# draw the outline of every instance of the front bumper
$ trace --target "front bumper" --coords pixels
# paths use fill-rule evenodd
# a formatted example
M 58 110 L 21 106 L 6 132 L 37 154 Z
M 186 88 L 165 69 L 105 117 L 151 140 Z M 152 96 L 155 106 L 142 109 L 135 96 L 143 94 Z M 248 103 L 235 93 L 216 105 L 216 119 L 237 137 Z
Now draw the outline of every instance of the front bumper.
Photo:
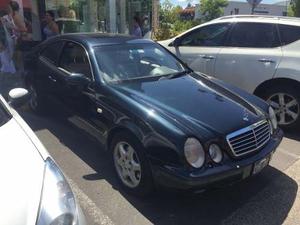
M 254 164 L 267 157 L 271 157 L 280 143 L 283 137 L 283 133 L 280 129 L 270 140 L 268 144 L 258 152 L 255 154 L 240 160 L 227 160 L 221 165 L 210 167 L 203 168 L 199 170 L 191 171 L 187 169 L 181 168 L 176 168 L 164 165 L 152 164 L 152 170 L 154 179 L 157 184 L 164 187 L 185 190 L 199 190 L 203 189 L 216 188 L 231 184 L 239 181 L 251 176 L 253 173 Z

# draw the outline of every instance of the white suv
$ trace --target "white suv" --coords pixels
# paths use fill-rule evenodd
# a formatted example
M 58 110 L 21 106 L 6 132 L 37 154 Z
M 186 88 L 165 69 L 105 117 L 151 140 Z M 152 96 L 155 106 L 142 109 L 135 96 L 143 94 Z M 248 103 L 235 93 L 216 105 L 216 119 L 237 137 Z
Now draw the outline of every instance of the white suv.
M 175 54 L 190 66 L 192 69 L 223 80 L 233 84 L 268 101 L 275 109 L 279 123 L 284 128 L 291 128 L 300 127 L 300 19 L 285 17 L 257 16 L 240 15 L 223 17 L 195 27 L 172 39 L 159 42 L 165 47 Z

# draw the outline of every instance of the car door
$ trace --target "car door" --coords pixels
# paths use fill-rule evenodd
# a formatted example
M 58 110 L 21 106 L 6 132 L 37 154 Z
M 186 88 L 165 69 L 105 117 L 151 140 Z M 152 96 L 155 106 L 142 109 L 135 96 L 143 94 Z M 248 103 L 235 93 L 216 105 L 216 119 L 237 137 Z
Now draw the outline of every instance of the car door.
M 59 62 L 58 67 L 61 78 L 65 80 L 62 89 L 64 89 L 64 92 L 61 97 L 64 103 L 72 113 L 72 116 L 67 119 L 71 122 L 78 127 L 84 130 L 102 142 L 106 127 L 103 122 L 104 118 L 99 111 L 99 106 L 96 99 L 95 88 L 96 85 L 91 66 L 88 54 L 85 48 L 81 45 L 70 41 L 66 43 L 62 51 Z M 90 81 L 89 85 L 83 89 L 79 88 L 75 85 L 71 85 L 66 81 L 69 79 L 67 78 L 75 74 L 80 74 L 87 77 Z
M 215 77 L 233 84 L 251 93 L 254 91 L 257 86 L 266 80 L 272 79 L 274 75 L 282 57 L 282 52 L 278 35 L 277 26 L 271 23 L 260 23 L 240 22 L 235 24 L 229 37 L 226 43 L 226 47 L 222 48 L 219 53 L 215 66 Z
M 35 70 L 35 74 L 34 81 L 36 85 L 36 87 L 44 93 L 51 95 L 53 95 L 57 93 L 58 87 L 57 78 L 56 80 L 57 67 L 58 59 L 64 43 L 63 41 L 56 41 L 52 43 L 50 43 L 45 47 L 43 48 L 39 54 L 38 59 L 37 68 L 33 69 Z
M 217 24 L 213 24 L 201 27 L 185 34 L 181 37 L 177 38 L 173 46 L 169 47 L 169 51 L 170 50 L 190 66 L 193 70 L 201 72 L 210 75 L 214 75 L 214 66 L 216 58 L 218 54 L 221 49 L 227 34 L 231 27 L 231 23 L 219 23 Z

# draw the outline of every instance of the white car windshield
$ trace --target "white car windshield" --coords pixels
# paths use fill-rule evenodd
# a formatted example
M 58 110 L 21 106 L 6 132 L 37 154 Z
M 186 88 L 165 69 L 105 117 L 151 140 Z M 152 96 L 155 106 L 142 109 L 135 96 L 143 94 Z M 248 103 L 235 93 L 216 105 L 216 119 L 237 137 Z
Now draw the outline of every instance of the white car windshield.
M 114 45 L 104 46 L 94 48 L 95 53 L 101 74 L 106 82 L 115 82 L 127 80 L 139 79 L 153 77 L 158 77 L 181 73 L 185 72 L 185 67 L 173 56 L 169 53 L 163 48 L 157 44 L 118 44 Z

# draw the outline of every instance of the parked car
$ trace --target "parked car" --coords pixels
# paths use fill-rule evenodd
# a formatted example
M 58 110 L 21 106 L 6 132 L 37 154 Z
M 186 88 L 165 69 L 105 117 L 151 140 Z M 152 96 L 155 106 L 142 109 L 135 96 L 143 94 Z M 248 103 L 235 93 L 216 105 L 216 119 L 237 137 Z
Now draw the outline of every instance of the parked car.
M 167 187 L 185 190 L 204 189 L 210 186 L 218 186 L 220 182 L 228 184 L 245 178 L 257 173 L 268 164 L 272 155 L 282 139 L 282 132 L 278 127 L 273 109 L 261 99 L 218 80 L 195 73 L 164 48 L 152 41 L 126 36 L 102 34 L 73 34 L 59 36 L 45 42 L 36 48 L 28 59 L 32 69 L 26 78 L 26 83 L 32 92 L 31 107 L 36 112 L 48 112 L 50 102 L 54 100 L 67 108 L 71 115 L 74 124 L 97 138 L 111 153 L 114 166 L 119 181 L 128 192 L 140 195 L 146 194 L 153 190 L 154 184 Z M 59 111 L 58 106 L 54 111 Z
M 0 172 L 1 181 L 0 196 L 1 200 L 0 205 L 1 214 L 0 219 L 0 225 L 18 225 L 22 224 L 31 225 L 59 224 L 72 225 L 86 225 L 85 220 L 79 205 L 77 203 L 70 187 L 63 174 L 54 161 L 30 128 L 13 108 L 22 105 L 28 98 L 28 90 L 18 88 L 10 91 L 9 96 L 10 100 L 8 104 L 0 94 L 0 137 L 1 141 Z
M 223 17 L 195 27 L 172 39 L 160 42 L 164 46 L 184 61 L 193 69 L 233 84 L 268 101 L 274 108 L 280 127 L 294 129 L 300 127 L 300 69 L 299 65 L 300 55 L 300 19 L 284 17 L 280 17 L 256 15 L 236 15 Z

